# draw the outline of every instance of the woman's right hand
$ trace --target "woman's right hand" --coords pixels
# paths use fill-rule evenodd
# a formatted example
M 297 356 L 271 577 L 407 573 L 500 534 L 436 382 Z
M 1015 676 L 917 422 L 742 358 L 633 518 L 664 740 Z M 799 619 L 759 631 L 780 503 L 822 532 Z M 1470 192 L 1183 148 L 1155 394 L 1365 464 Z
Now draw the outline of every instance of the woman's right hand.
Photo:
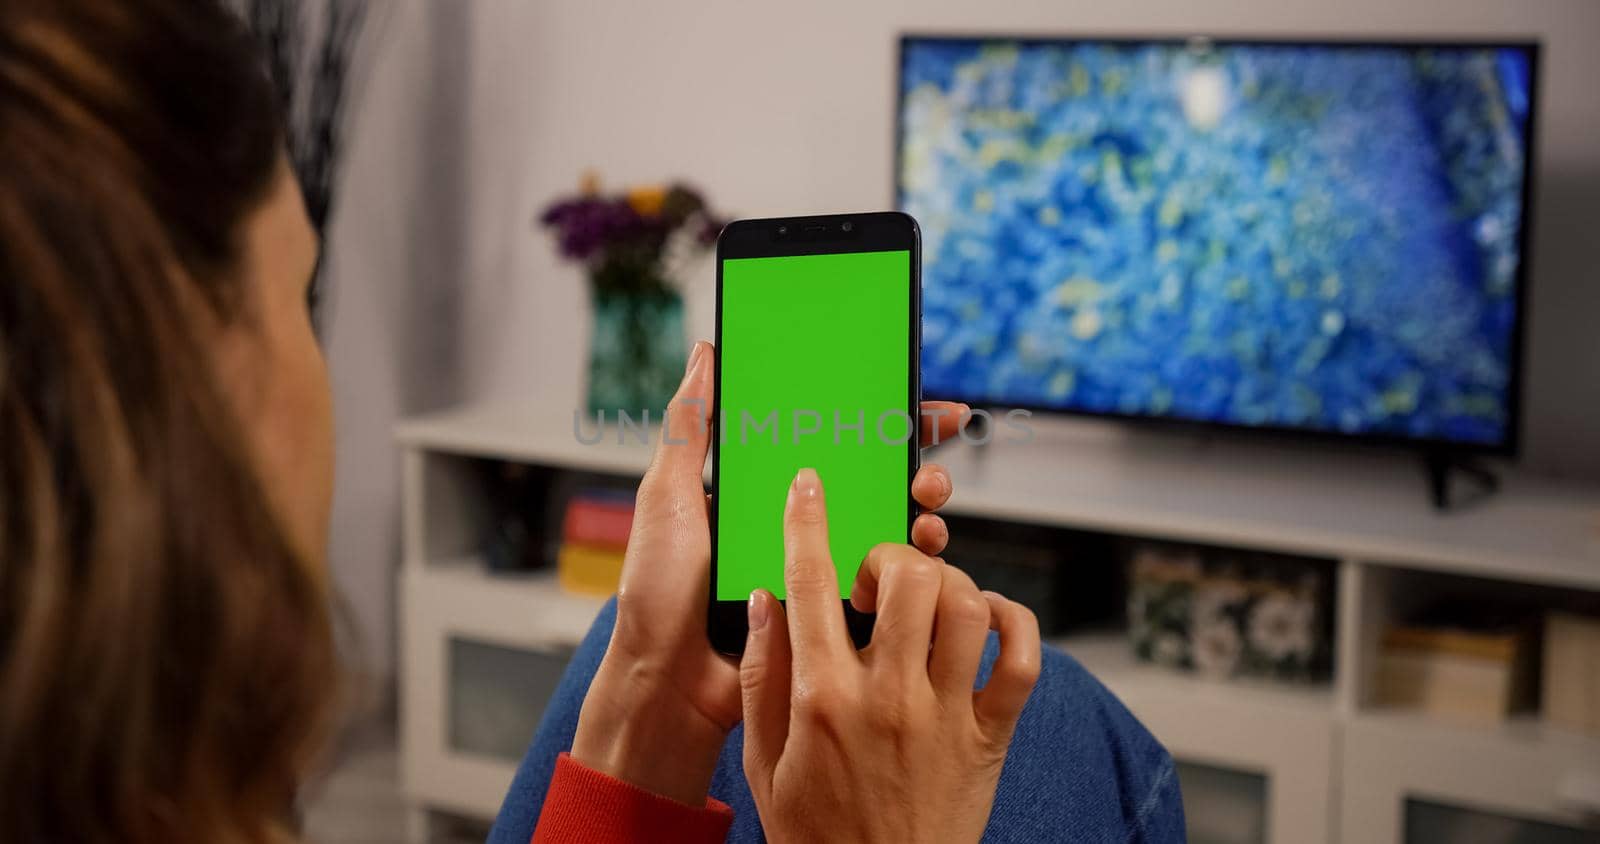
M 857 653 L 846 630 L 829 543 L 822 486 L 814 470 L 803 469 L 791 485 L 784 515 L 787 609 L 764 590 L 752 594 L 749 607 L 749 637 L 740 668 L 745 728 L 744 766 L 766 835 L 773 841 L 977 841 L 983 833 L 1014 727 L 1039 673 L 1041 636 L 1031 611 L 996 594 L 979 591 L 966 573 L 904 545 L 878 545 L 863 562 L 850 598 L 856 608 L 877 613 L 871 645 Z M 989 629 L 999 631 L 1001 649 L 988 684 L 980 691 L 972 690 Z

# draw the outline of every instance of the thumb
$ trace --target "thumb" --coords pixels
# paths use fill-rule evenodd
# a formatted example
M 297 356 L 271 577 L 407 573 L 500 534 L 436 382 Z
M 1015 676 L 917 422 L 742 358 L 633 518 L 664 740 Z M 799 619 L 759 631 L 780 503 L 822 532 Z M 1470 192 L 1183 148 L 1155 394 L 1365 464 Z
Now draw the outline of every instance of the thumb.
M 743 751 L 745 772 L 753 787 L 768 788 L 787 739 L 790 712 L 791 656 L 785 612 L 781 603 L 765 590 L 755 590 L 751 595 L 748 606 L 749 630 L 746 646 L 739 667 L 745 733 Z
M 714 384 L 715 351 L 710 343 L 699 341 L 692 349 L 682 382 L 664 413 L 660 438 L 652 460 L 640 484 L 637 508 L 642 513 L 674 518 L 697 514 L 704 521 L 705 503 L 703 477 L 710 437 L 709 426 Z M 648 520 L 635 519 L 635 525 Z

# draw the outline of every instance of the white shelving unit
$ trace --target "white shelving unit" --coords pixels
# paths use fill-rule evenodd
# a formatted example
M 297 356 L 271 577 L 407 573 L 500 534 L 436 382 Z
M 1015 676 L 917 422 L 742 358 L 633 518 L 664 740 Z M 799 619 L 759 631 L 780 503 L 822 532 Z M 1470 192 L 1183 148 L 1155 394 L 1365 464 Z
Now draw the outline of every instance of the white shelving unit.
M 1263 775 L 1269 783 L 1264 830 L 1273 842 L 1400 842 L 1405 801 L 1413 797 L 1565 825 L 1593 824 L 1600 804 L 1600 739 L 1560 733 L 1531 720 L 1475 730 L 1371 706 L 1378 637 L 1384 623 L 1409 605 L 1408 577 L 1473 578 L 1514 585 L 1600 593 L 1600 492 L 1511 473 L 1496 497 L 1461 512 L 1440 515 L 1428 505 L 1422 473 L 1402 457 L 1356 451 L 1327 452 L 1231 441 L 1198 444 L 1095 424 L 1039 422 L 1031 442 L 953 443 L 927 457 L 946 464 L 956 480 L 951 513 L 1119 534 L 1321 557 L 1337 561 L 1336 663 L 1331 683 L 1307 688 L 1210 681 L 1138 663 L 1120 636 L 1076 636 L 1053 642 L 1092 670 L 1180 759 Z M 405 421 L 395 432 L 404 454 L 404 562 L 401 575 L 403 773 L 417 807 L 488 816 L 496 810 L 514 766 L 451 751 L 443 728 L 449 672 L 441 642 L 458 635 L 534 651 L 576 643 L 600 602 L 562 593 L 547 579 L 496 578 L 475 563 L 485 506 L 470 458 L 505 460 L 580 471 L 637 476 L 647 467 L 652 448 L 610 429 L 600 444 L 580 444 L 569 412 L 531 404 L 466 408 Z
M 461 557 L 421 566 L 402 567 L 400 593 L 404 663 L 401 681 L 402 722 L 400 735 L 403 775 L 408 793 L 421 811 L 434 808 L 472 817 L 493 818 L 516 767 L 510 761 L 452 750 L 448 735 L 449 642 L 454 638 L 537 653 L 560 654 L 574 646 L 604 602 L 564 593 L 548 577 L 490 577 L 478 558 Z

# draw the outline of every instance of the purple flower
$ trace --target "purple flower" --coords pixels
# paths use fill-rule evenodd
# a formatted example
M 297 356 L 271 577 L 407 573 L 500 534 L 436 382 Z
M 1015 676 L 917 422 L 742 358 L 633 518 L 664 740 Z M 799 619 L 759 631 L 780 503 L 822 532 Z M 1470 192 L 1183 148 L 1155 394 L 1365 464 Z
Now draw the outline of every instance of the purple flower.
M 645 208 L 653 213 L 644 214 L 623 195 L 608 196 L 591 193 L 559 199 L 544 209 L 537 219 L 538 225 L 552 230 L 562 256 L 594 266 L 620 260 L 643 266 L 658 265 L 671 236 L 681 229 L 691 234 L 694 244 L 703 249 L 713 245 L 723 223 L 710 213 L 698 191 L 676 183 L 667 189 L 658 209 Z

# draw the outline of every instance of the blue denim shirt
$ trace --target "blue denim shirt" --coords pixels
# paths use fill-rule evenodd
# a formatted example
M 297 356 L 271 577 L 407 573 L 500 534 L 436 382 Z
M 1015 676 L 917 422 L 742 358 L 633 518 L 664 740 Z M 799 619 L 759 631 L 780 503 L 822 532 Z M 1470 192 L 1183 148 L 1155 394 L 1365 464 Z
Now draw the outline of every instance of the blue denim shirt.
M 1020 718 L 1000 779 L 983 842 L 1184 842 L 1183 810 L 1176 771 L 1168 753 L 1108 690 L 1071 657 L 1050 647 L 1045 649 L 1038 683 Z M 611 635 L 616 609 L 612 600 L 603 609 L 569 665 L 518 770 L 488 840 L 489 844 L 526 844 L 530 840 L 558 754 L 570 749 L 581 705 Z M 765 842 L 755 806 L 742 769 L 742 726 L 728 735 L 711 786 L 711 795 L 732 807 L 736 816 L 728 838 L 729 842 Z M 992 633 L 980 667 L 979 685 L 986 681 L 998 648 Z

